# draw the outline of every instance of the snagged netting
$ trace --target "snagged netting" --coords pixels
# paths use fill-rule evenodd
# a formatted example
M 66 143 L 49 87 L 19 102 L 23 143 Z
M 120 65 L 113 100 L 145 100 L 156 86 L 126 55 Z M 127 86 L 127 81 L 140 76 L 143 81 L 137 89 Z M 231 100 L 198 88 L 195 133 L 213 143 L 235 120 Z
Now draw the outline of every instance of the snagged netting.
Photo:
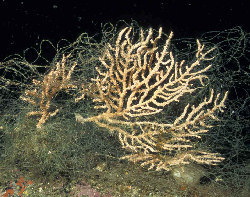
M 54 176 L 65 175 L 74 177 L 81 170 L 86 171 L 95 167 L 99 163 L 110 159 L 117 160 L 121 156 L 125 154 L 120 145 L 116 136 L 112 135 L 89 123 L 84 126 L 76 125 L 74 114 L 79 112 L 86 117 L 96 114 L 92 100 L 94 96 L 95 87 L 91 85 L 91 79 L 96 77 L 98 73 L 95 68 L 101 64 L 99 59 L 108 43 L 114 43 L 120 29 L 128 24 L 121 23 L 115 26 L 110 24 L 104 25 L 101 33 L 91 37 L 86 33 L 81 34 L 75 42 L 71 43 L 66 40 L 62 40 L 56 45 L 47 40 L 42 41 L 38 49 L 32 47 L 17 55 L 11 55 L 0 62 L 0 119 L 0 134 L 1 168 L 8 169 L 8 165 L 15 164 L 21 169 L 33 171 L 41 176 L 43 174 Z M 213 88 L 215 92 L 230 92 L 226 104 L 227 108 L 223 114 L 217 113 L 220 123 L 210 122 L 214 126 L 209 133 L 204 134 L 204 138 L 198 146 L 209 149 L 222 154 L 225 159 L 219 166 L 211 168 L 210 181 L 218 183 L 223 188 L 231 187 L 232 183 L 236 191 L 245 186 L 246 182 L 250 175 L 249 167 L 250 137 L 249 129 L 250 121 L 250 95 L 250 69 L 249 64 L 250 34 L 245 32 L 239 27 L 222 31 L 212 31 L 201 35 L 198 39 L 208 49 L 215 47 L 211 55 L 215 57 L 208 63 L 213 65 L 207 72 L 209 79 L 206 83 L 205 88 L 198 90 L 195 94 L 188 97 L 180 104 L 164 109 L 163 115 L 154 117 L 158 119 L 165 118 L 170 122 L 176 119 L 188 102 L 195 104 L 199 103 Z M 47 124 L 41 133 L 37 132 L 35 126 L 37 122 L 36 118 L 26 118 L 27 112 L 34 110 L 34 106 L 23 101 L 20 97 L 25 91 L 34 89 L 33 79 L 42 81 L 44 76 L 52 71 L 62 59 L 64 55 L 68 56 L 67 65 L 76 64 L 71 77 L 72 85 L 70 91 L 59 91 L 52 101 L 54 108 L 59 109 L 59 113 L 47 120 Z M 192 62 L 197 49 L 196 38 L 173 38 L 171 48 L 177 60 L 185 59 L 187 63 Z M 75 99 L 84 94 L 82 84 L 90 84 L 84 87 L 92 90 L 94 94 L 84 95 L 85 99 L 75 104 Z M 138 40 L 136 36 L 140 30 L 138 24 L 132 23 L 134 39 Z M 70 67 L 66 67 L 66 72 L 70 72 Z M 56 156 L 51 159 L 51 154 Z

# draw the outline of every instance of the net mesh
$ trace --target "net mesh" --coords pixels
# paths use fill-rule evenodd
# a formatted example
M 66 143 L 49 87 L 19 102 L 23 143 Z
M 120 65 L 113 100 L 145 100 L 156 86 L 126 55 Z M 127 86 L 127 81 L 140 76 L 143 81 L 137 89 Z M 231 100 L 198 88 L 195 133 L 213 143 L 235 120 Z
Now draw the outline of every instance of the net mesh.
M 60 113 L 49 120 L 42 132 L 35 130 L 36 119 L 26 116 L 27 112 L 32 111 L 35 107 L 19 99 L 25 90 L 34 88 L 33 79 L 42 80 L 44 76 L 52 70 L 64 55 L 70 55 L 68 61 L 77 63 L 71 78 L 75 85 L 80 87 L 82 83 L 91 83 L 91 79 L 97 75 L 95 67 L 100 65 L 99 58 L 108 42 L 114 42 L 120 29 L 127 25 L 134 26 L 132 34 L 136 35 L 140 29 L 136 22 L 129 23 L 121 22 L 116 25 L 106 24 L 102 27 L 102 32 L 93 36 L 83 33 L 72 43 L 62 40 L 55 45 L 47 40 L 42 41 L 38 48 L 28 48 L 21 54 L 11 55 L 0 62 L 0 130 L 1 168 L 5 173 L 2 177 L 1 183 L 13 178 L 11 168 L 16 167 L 33 173 L 33 177 L 37 176 L 51 175 L 52 179 L 61 175 L 65 180 L 70 177 L 77 178 L 79 171 L 87 172 L 96 167 L 102 162 L 118 161 L 124 153 L 119 143 L 117 137 L 90 123 L 83 126 L 77 125 L 73 114 L 79 112 L 87 117 L 96 113 L 93 107 L 92 99 L 87 98 L 76 104 L 74 101 L 80 90 L 76 89 L 71 92 L 59 92 L 53 101 L 56 107 L 60 109 Z M 202 34 L 198 39 L 209 49 L 215 46 L 213 53 L 215 57 L 212 61 L 212 67 L 208 72 L 209 80 L 204 89 L 198 91 L 195 98 L 190 98 L 194 103 L 199 102 L 212 88 L 217 92 L 229 91 L 229 96 L 226 104 L 227 108 L 223 114 L 218 114 L 220 122 L 215 124 L 209 133 L 205 135 L 199 146 L 210 147 L 215 151 L 221 153 L 226 159 L 219 165 L 215 167 L 207 167 L 210 173 L 207 177 L 209 181 L 219 185 L 221 191 L 234 187 L 234 192 L 239 191 L 243 194 L 243 187 L 246 191 L 250 175 L 250 163 L 249 159 L 250 145 L 250 111 L 249 107 L 250 101 L 250 71 L 249 61 L 250 39 L 250 34 L 245 32 L 239 26 L 225 31 L 213 31 Z M 192 62 L 196 51 L 196 38 L 175 38 L 171 46 L 176 59 Z M 166 114 L 171 114 L 170 119 L 177 117 L 177 113 L 169 112 L 177 106 L 165 110 Z M 158 191 L 165 190 L 163 182 L 157 186 Z M 130 178 L 134 176 L 135 172 L 129 172 Z M 191 101 L 186 98 L 186 102 Z M 186 191 L 178 191 L 184 193 Z

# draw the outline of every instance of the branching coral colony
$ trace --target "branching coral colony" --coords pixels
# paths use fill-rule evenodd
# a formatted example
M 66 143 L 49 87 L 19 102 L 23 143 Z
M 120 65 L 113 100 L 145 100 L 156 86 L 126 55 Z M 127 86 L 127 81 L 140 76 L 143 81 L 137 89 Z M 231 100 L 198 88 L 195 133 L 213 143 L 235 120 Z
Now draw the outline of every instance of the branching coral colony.
M 198 48 L 195 61 L 188 66 L 184 60 L 180 62 L 175 61 L 174 57 L 169 48 L 173 33 L 171 32 L 163 46 L 157 46 L 162 37 L 162 28 L 159 29 L 158 36 L 154 38 L 152 28 L 145 32 L 141 29 L 138 41 L 133 41 L 132 28 L 126 27 L 120 31 L 114 47 L 109 42 L 103 56 L 99 58 L 101 66 L 95 68 L 98 74 L 96 78 L 92 79 L 96 91 L 89 94 L 94 95 L 95 109 L 99 111 L 99 115 L 91 117 L 84 118 L 79 114 L 75 114 L 77 121 L 82 123 L 89 122 L 94 122 L 99 126 L 105 128 L 111 132 L 116 132 L 123 147 L 131 152 L 128 155 L 121 158 L 135 162 L 139 162 L 143 166 L 148 166 L 148 169 L 163 170 L 170 170 L 172 166 L 194 162 L 214 165 L 220 162 L 224 159 L 215 153 L 208 152 L 195 149 L 193 140 L 200 138 L 200 133 L 206 133 L 211 126 L 207 120 L 212 119 L 217 120 L 215 113 L 219 111 L 223 112 L 224 103 L 227 96 L 227 91 L 221 99 L 219 94 L 216 95 L 212 89 L 209 98 L 204 98 L 200 105 L 194 106 L 186 105 L 181 114 L 172 123 L 164 122 L 164 117 L 158 122 L 154 119 L 154 115 L 160 114 L 167 106 L 175 102 L 181 102 L 184 96 L 192 93 L 198 88 L 196 84 L 204 85 L 204 79 L 208 78 L 204 73 L 212 66 L 210 65 L 199 68 L 202 62 L 212 60 L 211 53 L 214 49 L 204 51 L 204 46 L 197 40 Z M 36 127 L 41 127 L 49 117 L 55 114 L 58 110 L 49 113 L 50 101 L 59 90 L 72 87 L 69 81 L 75 66 L 74 63 L 67 76 L 65 73 L 65 64 L 67 57 L 64 56 L 62 62 L 57 64 L 56 70 L 51 71 L 48 75 L 45 76 L 43 81 L 33 81 L 38 88 L 31 91 L 26 91 L 22 99 L 40 107 L 40 111 L 29 112 L 29 115 L 41 114 L 41 118 Z
M 98 89 L 97 93 L 93 101 L 96 102 L 95 108 L 102 111 L 99 115 L 92 117 L 84 118 L 80 115 L 76 113 L 76 120 L 82 123 L 89 122 L 94 122 L 101 127 L 107 128 L 111 132 L 117 132 L 119 136 L 119 140 L 123 147 L 132 153 L 122 158 L 135 162 L 140 162 L 142 166 L 148 166 L 149 169 L 162 170 L 170 170 L 172 165 L 187 164 L 193 161 L 195 162 L 213 165 L 224 159 L 216 154 L 198 150 L 194 150 L 191 139 L 200 138 L 199 134 L 208 132 L 209 125 L 205 120 L 212 119 L 218 120 L 214 113 L 219 110 L 223 112 L 224 103 L 227 96 L 227 91 L 222 99 L 211 90 L 209 98 L 204 98 L 203 102 L 196 106 L 189 106 L 189 104 L 184 108 L 182 114 L 171 124 L 162 123 L 155 121 L 150 121 L 150 117 L 155 114 L 162 112 L 163 108 L 174 102 L 181 102 L 181 98 L 186 94 L 193 93 L 198 87 L 194 87 L 194 81 L 198 81 L 203 86 L 203 80 L 208 77 L 204 73 L 212 66 L 210 65 L 198 70 L 198 67 L 202 61 L 207 61 L 213 59 L 207 57 L 214 49 L 204 51 L 204 46 L 197 40 L 198 49 L 196 55 L 196 60 L 190 65 L 186 65 L 185 61 L 177 62 L 174 58 L 172 53 L 169 49 L 170 43 L 173 33 L 170 34 L 162 48 L 157 45 L 162 36 L 162 28 L 159 29 L 158 35 L 155 39 L 151 28 L 147 34 L 141 29 L 139 38 L 137 42 L 133 42 L 131 34 L 132 28 L 126 27 L 120 31 L 114 47 L 110 43 L 102 57 L 99 58 L 103 66 L 96 68 L 98 75 L 93 81 Z M 211 104 L 212 108 L 205 110 Z
M 70 83 L 72 72 L 73 72 L 76 65 L 76 63 L 73 63 L 67 75 L 66 72 L 66 62 L 70 55 L 67 56 L 63 55 L 62 61 L 57 63 L 55 69 L 51 70 L 48 74 L 44 76 L 43 80 L 41 81 L 34 79 L 33 78 L 33 83 L 36 87 L 32 90 L 26 90 L 24 96 L 21 96 L 21 99 L 30 103 L 36 106 L 39 106 L 40 110 L 41 111 L 34 111 L 30 112 L 27 114 L 28 116 L 41 115 L 41 117 L 37 125 L 37 128 L 41 128 L 42 125 L 46 122 L 49 117 L 54 116 L 58 113 L 59 109 L 58 108 L 54 109 L 52 109 L 51 104 L 52 99 L 63 89 L 67 91 L 68 89 L 72 88 L 76 88 L 76 86 Z

